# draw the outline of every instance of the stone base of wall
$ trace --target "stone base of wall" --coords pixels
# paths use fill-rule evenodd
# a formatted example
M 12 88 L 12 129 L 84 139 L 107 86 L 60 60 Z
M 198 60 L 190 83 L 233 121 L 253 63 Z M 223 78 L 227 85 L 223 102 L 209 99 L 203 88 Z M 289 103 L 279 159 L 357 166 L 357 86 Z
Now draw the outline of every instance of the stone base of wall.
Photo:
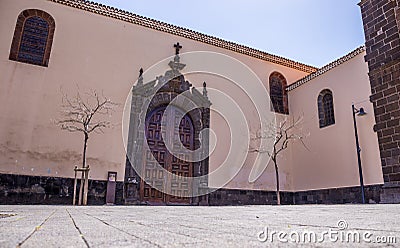
M 396 186 L 386 186 L 386 185 L 382 187 L 381 198 L 381 203 L 396 204 L 400 203 L 400 185 Z
M 339 204 L 354 203 L 352 204 L 362 203 L 361 191 L 360 187 L 348 187 L 344 188 L 335 188 L 319 190 L 307 191 L 302 191 L 294 193 L 294 204 Z M 382 189 L 382 185 L 374 185 L 372 186 L 365 186 L 365 199 L 366 203 L 380 203 L 381 199 L 380 197 Z
M 47 177 L 18 175 L 4 174 L 0 174 L 0 204 L 55 204 L 72 205 L 73 183 L 73 179 L 69 178 Z M 347 188 L 339 188 L 297 192 L 281 192 L 281 204 L 285 205 L 300 204 L 330 204 L 361 203 L 361 195 L 359 187 L 349 187 Z M 220 189 L 205 196 L 206 201 L 202 205 L 207 205 L 207 201 L 209 206 L 238 205 L 273 205 L 277 203 L 276 194 L 274 191 L 264 191 L 224 189 Z M 400 203 L 400 186 L 394 187 L 390 187 L 379 185 L 365 187 L 366 203 Z M 107 181 L 89 180 L 88 205 L 104 205 L 107 185 Z M 123 193 L 123 183 L 118 181 L 116 191 L 116 204 L 124 204 Z
M 243 190 L 227 189 L 219 189 L 209 194 L 208 201 L 210 206 L 235 205 L 269 205 L 276 204 L 277 202 L 276 192 L 270 191 Z M 293 204 L 293 192 L 281 192 L 281 203 L 286 205 Z
M 295 192 L 281 192 L 281 204 L 285 205 L 300 204 L 334 204 L 357 203 L 362 203 L 360 187 L 348 187 L 346 188 L 338 188 L 319 190 Z M 210 206 L 233 205 L 251 205 L 276 204 L 277 202 L 276 193 L 272 191 L 237 190 L 231 189 L 220 189 L 208 195 L 208 200 Z M 365 186 L 365 198 L 367 203 L 381 203 L 381 198 L 382 185 Z M 400 198 L 400 191 L 398 191 Z
M 48 204 L 52 205 L 56 204 L 61 205 L 72 205 L 73 195 L 73 187 L 74 179 L 70 178 L 48 177 L 4 174 L 0 174 L 0 204 Z M 101 205 L 105 204 L 105 198 L 107 185 L 107 181 L 93 180 L 89 180 L 88 205 Z M 116 190 L 116 204 L 122 204 L 123 200 L 123 182 L 118 182 Z

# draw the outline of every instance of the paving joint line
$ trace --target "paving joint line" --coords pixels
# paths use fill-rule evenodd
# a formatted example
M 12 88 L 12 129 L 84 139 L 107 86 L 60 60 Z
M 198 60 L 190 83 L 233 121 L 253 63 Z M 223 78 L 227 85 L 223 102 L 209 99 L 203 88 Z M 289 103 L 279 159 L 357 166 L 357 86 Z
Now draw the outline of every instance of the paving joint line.
M 77 225 L 74 219 L 68 210 L 69 209 L 65 209 L 73 223 L 78 232 L 79 232 L 80 236 L 88 248 L 90 248 L 90 246 L 88 242 L 84 236 L 82 232 L 78 226 Z
M 134 237 L 140 240 L 147 242 L 152 245 L 156 246 L 160 248 L 162 248 L 162 246 L 147 239 L 142 238 L 138 236 L 128 232 L 118 227 L 114 226 L 107 222 L 95 216 L 91 215 L 87 213 L 83 213 L 86 214 L 88 216 L 93 218 L 96 219 L 104 224 L 113 228 L 119 231 Z
M 164 228 L 159 228 L 158 226 L 158 230 L 168 231 L 168 232 L 172 233 L 186 237 L 195 238 L 200 240 L 198 241 L 206 241 L 208 240 L 197 238 L 198 237 L 194 237 L 184 233 L 172 231 Z M 150 225 L 143 224 L 143 223 L 132 220 L 127 221 L 133 223 L 150 228 L 154 228 L 154 226 Z
M 34 229 L 25 239 L 18 243 L 16 247 L 18 248 L 22 246 L 27 240 L 33 236 L 33 234 L 37 232 L 54 214 L 57 210 L 54 210 L 42 223 L 34 228 Z

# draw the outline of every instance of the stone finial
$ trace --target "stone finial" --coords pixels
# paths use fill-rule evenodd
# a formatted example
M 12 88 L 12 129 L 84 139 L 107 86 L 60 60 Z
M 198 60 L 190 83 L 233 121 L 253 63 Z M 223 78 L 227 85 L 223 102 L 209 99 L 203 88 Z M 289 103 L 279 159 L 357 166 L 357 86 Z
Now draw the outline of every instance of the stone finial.
M 138 85 L 143 85 L 143 68 L 140 68 L 139 73 L 138 81 Z
M 204 97 L 208 97 L 208 93 L 206 87 L 206 82 L 203 82 L 203 95 Z

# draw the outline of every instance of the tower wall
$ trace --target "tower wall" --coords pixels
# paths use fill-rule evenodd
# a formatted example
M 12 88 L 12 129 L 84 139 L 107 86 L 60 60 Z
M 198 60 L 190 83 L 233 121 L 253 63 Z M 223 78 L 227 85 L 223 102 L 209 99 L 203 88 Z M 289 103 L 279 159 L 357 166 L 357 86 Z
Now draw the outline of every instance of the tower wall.
M 400 103 L 399 99 L 400 85 L 400 17 L 399 0 L 362 0 L 359 4 L 361 9 L 364 26 L 366 45 L 366 54 L 365 59 L 369 67 L 369 74 L 372 96 L 371 94 L 370 99 L 374 106 L 376 124 L 373 129 L 377 133 L 380 151 L 382 168 L 385 182 L 381 196 L 381 202 L 386 203 L 400 203 L 400 109 Z

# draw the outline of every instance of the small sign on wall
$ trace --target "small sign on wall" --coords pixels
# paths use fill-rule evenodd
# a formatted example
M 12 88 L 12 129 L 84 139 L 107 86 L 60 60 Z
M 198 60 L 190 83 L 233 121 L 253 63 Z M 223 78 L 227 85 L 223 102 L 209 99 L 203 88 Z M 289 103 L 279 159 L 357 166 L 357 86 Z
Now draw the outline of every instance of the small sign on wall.
M 106 198 L 106 204 L 114 204 L 115 202 L 116 183 L 117 181 L 117 172 L 110 172 L 109 170 L 108 175 L 107 189 Z
M 117 172 L 108 172 L 108 181 L 111 182 L 116 182 Z

